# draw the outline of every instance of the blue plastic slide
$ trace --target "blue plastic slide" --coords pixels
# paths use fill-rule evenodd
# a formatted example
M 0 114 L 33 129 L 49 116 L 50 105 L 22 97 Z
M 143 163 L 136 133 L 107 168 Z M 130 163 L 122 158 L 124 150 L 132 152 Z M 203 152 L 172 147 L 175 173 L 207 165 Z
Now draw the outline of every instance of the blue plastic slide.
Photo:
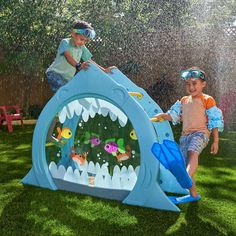
M 188 188 L 188 189 L 192 187 L 192 181 L 187 172 L 185 166 L 184 160 L 178 146 L 176 142 L 169 140 L 164 140 L 162 144 L 156 143 L 153 144 L 152 148 L 152 152 L 156 158 L 160 161 L 161 164 L 173 174 L 179 183 L 183 188 Z

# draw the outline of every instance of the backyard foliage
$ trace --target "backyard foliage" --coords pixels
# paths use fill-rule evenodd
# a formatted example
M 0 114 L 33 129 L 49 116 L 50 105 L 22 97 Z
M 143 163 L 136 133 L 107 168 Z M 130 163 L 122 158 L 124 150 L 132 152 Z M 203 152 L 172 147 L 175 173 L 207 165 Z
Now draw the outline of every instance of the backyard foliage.
M 64 37 L 69 36 L 72 22 L 76 19 L 84 19 L 91 23 L 96 29 L 98 37 L 103 38 L 103 43 L 99 47 L 99 54 L 95 55 L 100 62 L 108 57 L 111 50 L 118 51 L 133 51 L 130 47 L 130 41 L 137 43 L 142 41 L 142 34 L 159 31 L 166 29 L 180 28 L 184 26 L 191 26 L 212 25 L 217 26 L 231 22 L 233 18 L 235 3 L 233 0 L 222 1 L 218 0 L 207 3 L 203 0 L 191 1 L 151 1 L 147 0 L 143 1 L 139 0 L 135 1 L 128 0 L 124 1 L 117 0 L 89 1 L 81 0 L 77 1 L 73 0 L 66 1 L 58 0 L 52 1 L 38 0 L 30 1 L 7 0 L 1 1 L 0 10 L 0 26 L 1 30 L 0 41 L 0 47 L 4 49 L 5 54 L 0 66 L 0 71 L 12 71 L 14 66 L 19 72 L 34 75 L 41 75 L 52 60 L 54 56 L 59 40 Z M 203 14 L 202 9 L 206 9 Z

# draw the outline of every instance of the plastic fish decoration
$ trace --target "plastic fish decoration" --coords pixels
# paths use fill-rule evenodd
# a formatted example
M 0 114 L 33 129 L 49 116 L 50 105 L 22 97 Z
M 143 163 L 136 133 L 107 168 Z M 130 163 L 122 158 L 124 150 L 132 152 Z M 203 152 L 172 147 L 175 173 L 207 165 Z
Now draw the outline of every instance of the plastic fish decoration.
M 106 152 L 107 152 L 113 155 L 114 156 L 118 155 L 117 154 L 117 152 L 124 153 L 125 153 L 124 143 L 124 139 L 121 138 L 116 141 L 118 142 L 115 142 L 115 139 L 110 139 L 106 140 L 104 148 Z
M 87 159 L 88 152 L 84 152 L 83 154 L 79 153 L 76 153 L 74 146 L 72 146 L 70 150 L 70 158 L 74 161 L 78 162 L 81 166 L 84 165 L 84 164 Z
M 134 129 L 132 129 L 130 133 L 130 138 L 134 140 L 138 140 L 137 139 L 136 133 Z
M 130 159 L 131 155 L 131 149 L 129 145 L 126 146 L 126 151 L 127 152 L 123 153 L 118 152 L 116 156 L 118 162 L 120 162 Z
M 59 142 L 62 138 L 63 137 L 65 139 L 70 139 L 72 136 L 72 132 L 69 128 L 65 127 L 61 130 L 61 128 L 59 127 L 57 127 L 58 137 L 57 135 L 57 139 Z
M 91 136 L 89 132 L 86 132 L 85 135 L 85 139 L 84 143 L 87 144 L 89 144 L 90 143 L 92 148 L 99 145 L 101 142 L 100 138 L 98 137 L 100 136 L 94 133 L 91 133 Z
M 116 139 L 112 139 L 110 140 L 114 140 L 114 141 L 110 141 L 108 140 L 104 147 L 105 151 L 113 155 L 114 156 L 116 156 L 116 153 L 118 149 L 118 144 L 115 142 L 114 142 L 115 140 Z

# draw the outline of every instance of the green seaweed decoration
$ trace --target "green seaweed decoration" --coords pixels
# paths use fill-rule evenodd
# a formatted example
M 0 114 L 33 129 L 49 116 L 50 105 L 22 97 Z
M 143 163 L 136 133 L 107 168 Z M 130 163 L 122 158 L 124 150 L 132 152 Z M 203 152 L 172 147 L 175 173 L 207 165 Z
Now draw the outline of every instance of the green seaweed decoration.
M 109 171 L 111 174 L 115 165 L 126 166 L 132 165 L 134 168 L 140 164 L 140 151 L 138 141 L 131 138 L 129 133 L 134 129 L 130 121 L 128 121 L 125 127 L 121 127 L 118 121 L 113 121 L 108 117 L 103 117 L 102 115 L 96 114 L 94 118 L 90 118 L 87 122 L 81 120 L 78 124 L 75 132 L 74 139 L 74 146 L 80 150 L 84 152 L 88 152 L 87 160 L 88 162 L 92 161 L 101 165 L 105 163 L 109 163 Z M 56 156 L 60 153 L 60 148 L 54 145 L 46 149 L 46 152 L 51 152 L 46 156 L 51 159 L 50 156 L 55 158 L 52 159 L 57 163 L 61 158 Z M 113 153 L 107 146 L 107 151 L 105 148 L 108 143 L 114 143 L 115 148 Z M 92 136 L 94 139 L 94 143 L 91 143 Z M 124 157 L 129 154 L 129 159 Z

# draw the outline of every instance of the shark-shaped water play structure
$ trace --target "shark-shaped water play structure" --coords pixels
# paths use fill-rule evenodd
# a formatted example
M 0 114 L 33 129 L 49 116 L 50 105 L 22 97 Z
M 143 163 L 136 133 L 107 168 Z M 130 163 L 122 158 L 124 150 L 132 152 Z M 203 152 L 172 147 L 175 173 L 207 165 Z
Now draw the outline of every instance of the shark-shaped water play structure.
M 32 149 L 32 159 L 33 165 L 30 171 L 21 181 L 25 184 L 34 185 L 55 190 L 60 189 L 110 199 L 119 200 L 126 204 L 134 205 L 172 211 L 180 210 L 166 193 L 188 194 L 187 188 L 191 187 L 191 180 L 185 170 L 185 166 L 177 145 L 174 141 L 172 131 L 168 122 L 151 122 L 150 118 L 156 114 L 162 112 L 161 108 L 156 104 L 144 90 L 136 85 L 117 69 L 113 69 L 111 74 L 105 73 L 94 64 L 90 64 L 88 71 L 81 70 L 69 83 L 59 89 L 47 104 L 40 115 L 34 131 Z

